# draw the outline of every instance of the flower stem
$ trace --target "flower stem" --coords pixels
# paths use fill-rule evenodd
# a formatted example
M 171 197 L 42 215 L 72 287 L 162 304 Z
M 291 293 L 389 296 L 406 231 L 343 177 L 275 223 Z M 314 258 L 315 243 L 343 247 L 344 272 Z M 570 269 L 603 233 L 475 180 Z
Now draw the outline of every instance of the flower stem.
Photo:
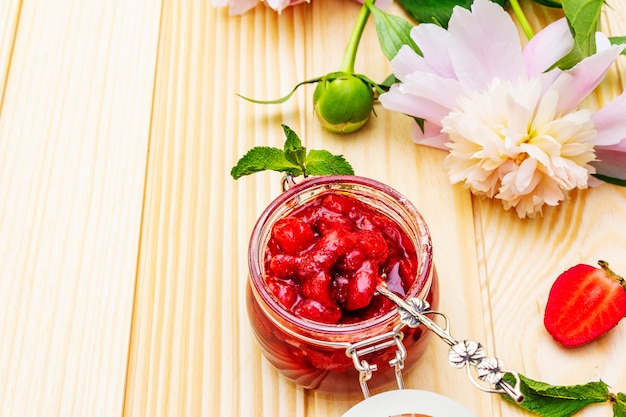
M 365 5 L 363 5 L 349 39 L 339 71 L 354 74 L 354 66 L 357 52 L 361 37 L 370 14 L 369 8 Z
M 518 0 L 510 0 L 511 7 L 523 30 L 525 34 L 529 40 L 535 35 L 526 17 L 519 4 Z

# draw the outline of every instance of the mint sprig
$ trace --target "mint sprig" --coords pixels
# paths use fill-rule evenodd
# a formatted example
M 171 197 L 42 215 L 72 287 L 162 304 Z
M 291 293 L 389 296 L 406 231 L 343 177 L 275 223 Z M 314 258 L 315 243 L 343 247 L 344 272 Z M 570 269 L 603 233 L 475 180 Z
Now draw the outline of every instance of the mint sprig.
M 617 395 L 610 395 L 610 399 L 613 403 L 613 409 L 614 417 L 626 417 L 626 394 L 622 393 L 618 393 Z
M 290 128 L 283 124 L 283 128 L 286 138 L 283 149 L 265 146 L 258 146 L 251 149 L 243 156 L 231 170 L 231 176 L 236 180 L 243 176 L 267 170 L 283 172 L 293 176 L 324 175 L 353 175 L 354 171 L 350 164 L 346 161 L 342 155 L 335 155 L 325 150 L 310 150 L 308 153 L 297 134 Z
M 609 386 L 600 380 L 579 385 L 557 386 L 531 379 L 520 374 L 520 388 L 524 396 L 524 400 L 521 404 L 515 402 L 505 395 L 501 396 L 506 400 L 534 414 L 545 417 L 570 417 L 585 407 L 591 404 L 608 402 L 613 404 L 613 417 L 626 417 L 626 394 L 621 393 L 615 394 L 609 392 Z M 508 374 L 505 379 L 514 384 L 513 378 Z

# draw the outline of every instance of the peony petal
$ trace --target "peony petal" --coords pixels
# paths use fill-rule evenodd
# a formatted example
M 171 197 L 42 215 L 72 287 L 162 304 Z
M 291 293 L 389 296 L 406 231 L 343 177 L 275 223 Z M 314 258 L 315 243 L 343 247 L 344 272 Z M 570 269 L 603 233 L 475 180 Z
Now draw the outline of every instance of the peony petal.
M 539 175 L 535 176 L 535 174 L 537 167 L 537 160 L 530 158 L 523 161 L 516 173 L 514 180 L 514 186 L 517 194 L 527 194 L 531 192 L 536 186 L 540 179 L 541 179 Z
M 229 15 L 239 15 L 245 13 L 251 9 L 256 6 L 259 0 L 226 0 L 228 1 L 213 0 L 213 6 L 224 6 L 229 5 Z
M 476 0 L 472 6 L 472 12 L 459 6 L 455 7 L 449 23 L 449 31 L 451 35 L 449 51 L 458 79 L 464 83 L 480 92 L 487 88 L 493 78 L 515 82 L 527 80 L 519 34 L 511 18 L 501 6 L 488 0 Z
M 523 55 L 525 60 L 527 73 L 528 77 L 538 76 L 550 67 L 571 50 L 574 44 L 574 40 L 571 33 L 566 19 L 562 18 L 552 23 L 536 34 L 528 43 L 523 50 Z
M 403 92 L 427 99 L 449 110 L 445 113 L 457 108 L 457 98 L 469 94 L 464 85 L 455 79 L 447 78 L 443 78 L 435 74 L 419 72 L 414 72 L 406 77 L 404 84 L 400 87 Z
M 424 57 L 424 65 L 420 70 L 427 72 L 431 72 L 447 78 L 456 78 L 451 60 L 448 52 L 451 35 L 446 29 L 434 24 L 421 24 L 414 27 L 411 31 L 411 37 L 419 47 Z
M 432 147 L 444 150 L 448 150 L 445 144 L 449 139 L 448 135 L 441 132 L 441 126 L 435 124 L 425 120 L 424 125 L 424 132 L 416 123 L 413 127 L 411 132 L 413 140 L 418 144 Z
M 382 10 L 386 10 L 387 9 L 393 4 L 393 0 L 378 0 L 376 1 L 375 2 L 375 6 L 380 9 Z M 360 3 L 363 3 L 363 0 L 356 0 Z
M 402 81 L 411 73 L 417 71 L 429 72 L 431 69 L 430 65 L 409 46 L 407 45 L 403 45 L 391 62 L 392 71 L 396 78 Z
M 599 52 L 610 49 L 611 45 L 611 43 L 609 39 L 604 33 L 600 32 L 595 32 L 596 51 Z
M 594 144 L 604 146 L 618 143 L 626 139 L 626 92 L 625 92 L 593 114 L 592 118 L 595 123 L 595 127 L 597 131 L 597 135 L 594 139 Z
M 290 1 L 288 0 L 265 0 L 266 4 L 273 9 L 280 13 L 283 10 L 290 5 Z
M 426 98 L 404 92 L 405 85 L 394 84 L 389 91 L 380 95 L 379 100 L 384 108 L 406 114 L 415 117 L 421 118 L 432 121 L 440 121 L 450 110 Z
M 626 140 L 621 142 L 620 146 L 606 147 L 596 147 L 596 157 L 599 160 L 589 163 L 596 168 L 596 172 L 602 175 L 620 179 L 622 180 L 626 180 Z
M 553 84 L 551 88 L 559 92 L 560 99 L 557 111 L 563 114 L 570 112 L 602 81 L 609 67 L 620 54 L 626 45 L 615 45 L 607 50 L 595 54 L 584 59 L 571 69 L 562 72 Z

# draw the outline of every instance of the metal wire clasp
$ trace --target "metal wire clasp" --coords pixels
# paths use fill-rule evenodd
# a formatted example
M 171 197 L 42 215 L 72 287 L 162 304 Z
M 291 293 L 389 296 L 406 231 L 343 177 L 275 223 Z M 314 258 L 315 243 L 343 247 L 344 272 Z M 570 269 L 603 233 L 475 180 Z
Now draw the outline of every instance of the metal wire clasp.
M 369 338 L 353 344 L 346 349 L 346 355 L 352 358 L 354 366 L 359 372 L 359 382 L 365 399 L 370 397 L 369 389 L 367 383 L 372 377 L 373 372 L 378 369 L 377 364 L 371 364 L 361 357 L 372 353 L 378 351 L 389 348 L 395 345 L 397 348 L 394 359 L 389 361 L 389 365 L 394 368 L 396 380 L 399 389 L 404 389 L 404 385 L 402 377 L 402 371 L 404 367 L 404 361 L 407 355 L 407 351 L 402 341 L 404 334 L 400 331 L 404 325 L 400 325 L 395 327 L 393 331 Z
M 478 342 L 467 340 L 458 341 L 451 335 L 447 316 L 439 312 L 429 310 L 430 306 L 426 301 L 418 298 L 412 298 L 405 300 L 401 298 L 381 284 L 377 288 L 378 293 L 388 298 L 397 305 L 401 322 L 411 327 L 423 325 L 438 336 L 450 346 L 448 357 L 450 364 L 457 368 L 466 368 L 469 379 L 476 387 L 483 391 L 492 393 L 505 394 L 517 402 L 522 402 L 524 398 L 520 388 L 520 378 L 517 372 L 503 369 L 503 363 L 497 358 L 488 358 L 482 345 Z M 442 316 L 445 320 L 445 326 L 441 327 L 424 314 L 434 314 Z M 505 375 L 510 375 L 514 381 L 513 385 L 505 379 Z M 472 368 L 478 376 L 478 382 L 472 373 Z M 486 386 L 481 383 L 490 384 Z
M 287 173 L 282 177 L 281 182 L 281 187 L 283 192 L 287 191 L 289 189 L 295 185 L 297 184 L 294 180 L 292 175 L 288 173 Z

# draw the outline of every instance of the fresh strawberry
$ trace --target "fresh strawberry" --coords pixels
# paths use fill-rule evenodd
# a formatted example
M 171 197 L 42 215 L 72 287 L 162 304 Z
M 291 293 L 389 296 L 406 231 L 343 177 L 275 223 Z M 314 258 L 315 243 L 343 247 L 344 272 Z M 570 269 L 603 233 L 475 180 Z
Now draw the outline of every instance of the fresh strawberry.
M 583 264 L 576 265 L 560 275 L 552 286 L 547 303 L 544 318 L 544 324 L 547 330 L 555 340 L 564 346 L 571 347 L 582 345 L 591 341 L 602 335 L 617 325 L 622 318 L 626 316 L 626 281 L 609 269 L 607 262 L 599 261 L 601 268 L 597 268 Z

